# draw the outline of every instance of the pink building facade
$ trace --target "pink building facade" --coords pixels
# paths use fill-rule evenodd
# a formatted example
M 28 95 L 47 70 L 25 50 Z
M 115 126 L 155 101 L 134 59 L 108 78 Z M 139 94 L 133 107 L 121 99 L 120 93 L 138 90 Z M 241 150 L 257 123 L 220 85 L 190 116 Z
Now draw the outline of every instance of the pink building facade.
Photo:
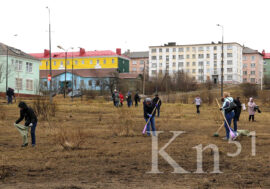
M 259 52 L 256 50 L 251 49 L 247 47 L 244 47 L 243 50 L 243 80 L 244 84 L 246 82 L 250 83 L 261 84 L 261 83 L 263 79 L 263 55 Z
M 148 74 L 149 64 L 149 53 L 148 51 L 138 52 L 131 52 L 129 51 L 123 54 L 127 56 L 130 58 L 130 62 L 129 69 L 130 73 L 144 74 L 145 71 L 145 74 Z

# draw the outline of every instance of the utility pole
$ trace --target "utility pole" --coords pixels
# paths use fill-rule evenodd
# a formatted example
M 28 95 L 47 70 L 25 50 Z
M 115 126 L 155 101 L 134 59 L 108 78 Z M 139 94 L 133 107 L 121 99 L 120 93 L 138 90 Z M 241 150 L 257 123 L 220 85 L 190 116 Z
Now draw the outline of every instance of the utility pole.
M 51 78 L 49 82 L 49 91 L 50 101 L 50 105 L 52 102 L 52 77 L 53 79 L 52 74 L 52 64 L 51 60 L 52 62 L 51 53 L 51 28 L 50 13 L 50 9 L 47 5 L 46 9 L 47 7 L 49 14 L 49 57 L 50 67 L 49 65 L 50 69 L 50 74 Z
M 74 80 L 73 75 L 74 75 L 73 71 L 74 67 L 73 60 L 73 50 L 72 53 L 72 83 L 71 81 L 72 85 L 72 98 L 71 98 L 73 102 L 73 93 L 74 87 L 73 89 Z M 73 48 L 72 47 L 72 49 L 73 49 Z
M 9 54 L 9 47 L 10 46 L 6 45 L 7 49 L 7 53 L 6 64 L 6 92 L 8 88 L 8 72 L 9 66 L 8 68 L 9 64 L 8 66 Z
M 65 77 L 64 90 L 64 99 L 66 96 L 66 84 L 67 86 L 66 80 L 67 66 L 67 50 L 65 53 Z
M 221 97 L 223 97 L 223 90 L 224 76 L 224 29 L 223 25 L 218 24 L 216 25 L 222 28 L 222 53 L 221 68 Z
M 144 69 L 143 78 L 143 96 L 145 93 L 145 74 L 146 76 L 145 71 L 146 65 L 145 67 L 146 61 L 144 61 L 144 67 L 143 71 Z

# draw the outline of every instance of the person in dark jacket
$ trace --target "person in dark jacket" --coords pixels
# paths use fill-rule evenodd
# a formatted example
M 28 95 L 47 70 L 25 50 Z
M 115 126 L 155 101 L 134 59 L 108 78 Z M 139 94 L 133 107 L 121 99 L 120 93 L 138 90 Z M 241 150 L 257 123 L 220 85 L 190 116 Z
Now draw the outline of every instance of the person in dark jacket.
M 8 88 L 7 92 L 6 90 L 7 102 L 8 104 L 12 104 L 13 98 L 14 97 L 15 98 L 14 90 L 12 88 Z
M 147 135 L 150 136 L 150 125 L 152 130 L 154 137 L 155 135 L 155 130 L 156 132 L 155 123 L 155 119 L 156 109 L 153 113 L 154 108 L 155 110 L 155 105 L 150 98 L 146 98 L 143 103 L 144 117 L 144 118 L 147 123 L 148 119 L 150 119 L 147 125 Z
M 160 113 L 161 103 L 162 105 L 161 99 L 160 99 L 158 94 L 156 94 L 154 99 L 153 100 L 154 105 L 156 105 L 158 114 L 157 117 L 160 117 Z M 159 103 L 156 102 L 160 101 L 159 102 Z
M 24 102 L 20 102 L 18 106 L 20 109 L 20 118 L 15 122 L 16 124 L 20 123 L 24 118 L 25 120 L 25 126 L 27 126 L 31 127 L 31 132 L 32 146 L 33 148 L 36 144 L 36 139 L 35 132 L 37 124 L 37 118 L 32 108 L 28 107 L 26 103 Z M 24 147 L 28 145 L 28 143 L 27 143 L 22 146 Z
M 130 91 L 128 91 L 128 93 L 126 97 L 128 107 L 131 107 L 132 105 L 132 95 Z
M 138 102 L 140 102 L 140 97 L 138 93 L 139 92 L 137 92 L 134 97 L 135 105 L 135 107 L 138 107 Z
M 236 97 L 238 98 L 234 99 L 234 103 L 238 106 L 234 109 L 235 115 L 233 120 L 234 124 L 234 130 L 236 133 L 237 129 L 237 123 L 239 120 L 241 112 L 242 106 L 240 101 L 240 97 Z

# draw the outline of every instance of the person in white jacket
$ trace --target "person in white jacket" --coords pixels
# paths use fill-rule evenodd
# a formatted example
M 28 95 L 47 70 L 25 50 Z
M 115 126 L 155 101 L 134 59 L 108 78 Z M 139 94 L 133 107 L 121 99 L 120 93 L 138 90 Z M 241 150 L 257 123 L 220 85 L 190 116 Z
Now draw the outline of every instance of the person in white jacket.
M 196 104 L 197 114 L 200 114 L 200 108 L 202 101 L 200 97 L 198 95 L 194 100 L 195 106 Z

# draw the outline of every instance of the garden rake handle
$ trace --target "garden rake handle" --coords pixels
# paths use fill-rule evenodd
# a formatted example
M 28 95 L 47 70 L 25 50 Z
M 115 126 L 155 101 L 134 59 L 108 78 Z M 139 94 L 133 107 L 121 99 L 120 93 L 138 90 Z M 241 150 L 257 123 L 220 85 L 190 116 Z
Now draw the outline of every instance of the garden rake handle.
M 218 129 L 216 132 L 216 133 L 220 133 L 219 132 L 224 125 L 223 122 L 222 124 Z
M 146 130 L 148 124 L 151 118 L 149 117 L 144 128 L 142 133 L 144 134 Z M 151 114 L 152 115 L 156 109 L 156 105 L 159 103 L 160 99 L 159 99 L 155 105 L 155 106 Z
M 230 130 L 231 130 L 226 118 L 223 112 L 221 112 L 226 123 Z M 220 109 L 221 107 L 216 97 L 216 101 L 219 107 Z

